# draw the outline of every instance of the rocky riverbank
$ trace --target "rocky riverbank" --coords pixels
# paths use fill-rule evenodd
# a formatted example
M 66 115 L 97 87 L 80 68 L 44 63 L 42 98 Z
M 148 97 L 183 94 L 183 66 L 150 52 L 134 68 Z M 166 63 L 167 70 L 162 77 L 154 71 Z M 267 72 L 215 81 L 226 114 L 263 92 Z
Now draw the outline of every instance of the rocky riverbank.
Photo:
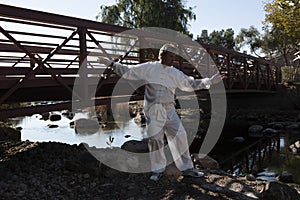
M 233 176 L 218 169 L 200 169 L 205 172 L 205 176 L 201 178 L 188 178 L 181 176 L 180 172 L 172 165 L 167 168 L 165 175 L 159 182 L 154 182 L 149 180 L 149 173 L 136 174 L 134 173 L 125 173 L 114 170 L 102 164 L 90 155 L 83 144 L 77 145 L 70 145 L 50 142 L 46 143 L 35 143 L 27 141 L 20 142 L 2 141 L 0 145 L 0 187 L 1 199 L 129 199 L 127 200 L 144 199 L 232 199 L 236 200 L 241 199 L 279 199 L 292 200 L 300 199 L 298 186 L 289 186 L 283 183 L 277 182 L 270 183 L 262 180 L 258 180 L 251 176 L 243 177 Z
M 199 167 L 206 175 L 201 178 L 188 178 L 181 176 L 180 172 L 172 165 L 168 166 L 164 177 L 158 182 L 149 181 L 150 173 L 125 173 L 112 169 L 100 162 L 91 155 L 83 144 L 77 145 L 71 145 L 53 142 L 35 143 L 27 141 L 20 141 L 20 133 L 10 128 L 8 131 L 0 132 L 0 199 L 123 199 L 128 200 L 159 199 L 231 199 L 236 200 L 243 199 L 252 200 L 256 199 L 273 200 L 300 200 L 300 185 L 277 182 L 269 182 L 258 179 L 251 175 L 243 176 L 234 176 L 219 169 Z M 290 125 L 294 124 L 299 132 L 300 111 L 282 109 L 266 111 L 266 109 L 244 109 L 238 104 L 228 112 L 226 128 L 233 130 L 235 135 L 241 126 L 241 133 L 247 133 L 249 127 L 253 126 L 250 132 L 258 136 L 267 128 L 272 128 L 276 130 L 286 130 Z M 202 119 L 210 118 L 210 113 L 202 113 Z M 141 111 L 139 106 L 130 113 L 135 117 L 136 111 Z M 200 126 L 205 133 L 205 120 Z M 109 149 L 101 149 L 105 153 L 113 150 Z M 77 132 L 79 130 L 77 120 Z

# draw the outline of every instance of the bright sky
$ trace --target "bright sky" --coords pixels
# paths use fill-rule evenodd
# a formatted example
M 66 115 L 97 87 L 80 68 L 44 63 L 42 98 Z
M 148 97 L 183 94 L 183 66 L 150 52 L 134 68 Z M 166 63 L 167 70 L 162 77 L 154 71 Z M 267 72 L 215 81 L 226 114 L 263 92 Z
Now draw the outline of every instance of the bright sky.
M 190 26 L 189 30 L 194 34 L 194 37 L 201 34 L 201 30 L 207 29 L 209 33 L 216 30 L 231 28 L 238 34 L 241 28 L 248 28 L 252 25 L 260 30 L 261 32 L 262 22 L 264 18 L 263 0 L 187 0 L 187 7 L 194 7 L 193 10 L 197 17 L 196 21 L 190 22 Z M 0 0 L 0 4 L 4 4 L 21 7 L 58 14 L 93 20 L 95 20 L 95 16 L 98 14 L 100 5 L 105 4 L 110 5 L 115 3 L 115 0 Z

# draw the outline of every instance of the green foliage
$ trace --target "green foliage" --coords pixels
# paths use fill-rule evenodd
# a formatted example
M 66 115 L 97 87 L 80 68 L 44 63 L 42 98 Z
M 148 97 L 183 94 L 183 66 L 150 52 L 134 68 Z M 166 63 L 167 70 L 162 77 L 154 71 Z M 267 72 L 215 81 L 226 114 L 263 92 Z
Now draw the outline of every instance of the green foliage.
M 262 34 L 255 28 L 252 26 L 247 29 L 243 28 L 237 36 L 235 40 L 238 50 L 244 47 L 250 47 L 250 51 L 258 56 L 262 53 L 266 54 L 266 57 L 271 58 L 283 58 L 284 65 L 288 66 L 292 64 L 295 52 L 299 51 L 300 35 L 300 5 L 298 0 L 272 0 L 265 4 L 265 9 L 266 13 L 264 23 L 264 33 Z
M 248 28 L 250 29 L 242 28 L 240 32 L 236 37 L 235 40 L 237 47 L 237 49 L 240 49 L 246 46 L 248 46 L 250 47 L 250 51 L 258 56 L 258 55 L 257 51 L 261 49 L 263 44 L 262 36 L 261 34 L 255 27 L 251 26 Z
M 300 36 L 300 4 L 298 0 L 274 0 L 265 4 L 266 18 L 265 16 L 264 27 L 267 35 L 264 39 L 268 39 L 268 43 L 265 45 L 271 45 L 268 48 L 274 51 L 279 55 L 283 56 L 285 60 L 286 65 L 290 65 L 290 58 L 292 58 L 294 53 L 299 50 Z
M 210 39 L 208 33 L 208 31 L 206 30 L 202 30 L 201 36 L 197 36 L 197 41 L 207 44 L 211 43 L 210 42 Z
M 282 68 L 281 66 L 282 77 L 282 81 L 285 82 L 292 82 L 294 81 L 295 73 L 295 69 L 296 71 L 295 67 L 291 66 L 283 66 Z M 300 76 L 300 72 L 298 70 L 297 74 L 298 72 L 297 76 Z
M 283 34 L 285 35 L 282 35 L 290 40 L 288 41 L 295 43 L 295 44 L 300 43 L 300 4 L 298 0 L 274 0 L 274 1 L 265 5 L 266 15 L 265 23 L 271 25 L 272 30 L 275 31 L 279 31 Z
M 134 28 L 151 27 L 161 27 L 170 29 L 185 33 L 188 33 L 188 21 L 196 19 L 196 15 L 192 11 L 192 7 L 186 8 L 185 5 L 185 1 L 179 0 L 117 0 L 117 4 L 109 6 L 101 5 L 100 7 L 100 11 L 97 17 L 101 22 Z
M 234 49 L 235 45 L 234 36 L 234 32 L 232 28 L 227 28 L 229 29 L 218 31 L 214 31 L 208 35 L 208 34 L 207 30 L 202 30 L 201 36 L 197 36 L 196 42 L 197 41 L 208 44 L 212 44 L 224 47 L 230 49 Z

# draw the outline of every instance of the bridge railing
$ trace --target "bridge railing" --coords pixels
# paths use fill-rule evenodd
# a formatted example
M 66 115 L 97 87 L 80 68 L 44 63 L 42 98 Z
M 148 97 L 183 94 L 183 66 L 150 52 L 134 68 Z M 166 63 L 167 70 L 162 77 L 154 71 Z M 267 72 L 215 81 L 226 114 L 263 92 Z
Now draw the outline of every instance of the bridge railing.
M 0 19 L 1 23 L 0 30 L 1 34 L 0 39 L 0 82 L 0 103 L 14 101 L 56 100 L 69 100 L 72 96 L 72 88 L 76 77 L 78 77 L 78 71 L 80 67 L 86 67 L 86 72 L 85 76 L 93 76 L 97 77 L 103 73 L 106 67 L 99 64 L 95 61 L 87 61 L 86 59 L 88 54 L 100 45 L 105 53 L 110 57 L 114 58 L 124 53 L 121 49 L 128 44 L 117 43 L 112 41 L 112 35 L 128 30 L 127 28 L 64 16 L 14 7 L 6 5 L 0 5 Z M 112 45 L 119 45 L 118 50 L 112 49 Z M 47 90 L 51 93 L 43 92 Z M 127 58 L 129 60 L 130 54 Z
M 270 62 L 266 60 L 249 55 L 244 54 L 220 47 L 210 45 L 202 44 L 207 50 L 211 55 L 221 73 L 227 74 L 227 79 L 224 80 L 224 82 L 227 92 L 236 92 L 240 90 L 246 92 L 270 92 L 275 91 L 277 87 L 280 80 L 279 76 L 280 70 L 279 66 L 275 63 Z

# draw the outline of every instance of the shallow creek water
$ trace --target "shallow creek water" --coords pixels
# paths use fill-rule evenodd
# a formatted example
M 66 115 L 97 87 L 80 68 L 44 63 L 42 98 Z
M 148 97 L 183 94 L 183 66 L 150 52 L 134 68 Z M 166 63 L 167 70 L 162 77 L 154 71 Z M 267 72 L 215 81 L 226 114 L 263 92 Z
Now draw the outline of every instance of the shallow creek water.
M 100 130 L 93 134 L 77 134 L 74 129 L 70 127 L 70 123 L 76 119 L 85 118 L 89 118 L 90 114 L 83 111 L 75 113 L 74 118 L 70 119 L 62 115 L 62 112 L 56 112 L 54 113 L 59 114 L 63 117 L 58 121 L 43 120 L 41 115 L 39 114 L 14 119 L 13 126 L 20 127 L 22 128 L 21 133 L 21 140 L 23 141 L 27 140 L 35 142 L 48 142 L 50 141 L 71 144 L 75 144 L 86 143 L 90 146 L 94 146 L 98 148 L 119 147 L 125 142 L 131 140 L 141 140 L 146 137 L 145 127 L 139 125 L 132 119 L 125 122 L 118 122 L 118 126 L 122 126 L 121 129 L 113 122 L 107 123 L 99 129 Z M 280 140 L 280 145 L 281 151 L 280 155 L 274 156 L 271 161 L 255 175 L 261 179 L 270 181 L 274 181 L 277 174 L 283 171 L 287 171 L 293 174 L 295 182 L 300 183 L 300 174 L 298 167 L 300 163 L 300 159 L 296 155 L 292 155 L 288 150 L 288 147 L 291 141 L 295 141 L 300 139 L 299 134 L 287 136 L 283 135 Z M 232 141 L 224 142 L 220 148 L 223 148 L 229 145 L 232 145 Z M 48 124 L 58 126 L 55 128 L 49 128 Z M 113 143 L 111 140 L 113 137 Z

